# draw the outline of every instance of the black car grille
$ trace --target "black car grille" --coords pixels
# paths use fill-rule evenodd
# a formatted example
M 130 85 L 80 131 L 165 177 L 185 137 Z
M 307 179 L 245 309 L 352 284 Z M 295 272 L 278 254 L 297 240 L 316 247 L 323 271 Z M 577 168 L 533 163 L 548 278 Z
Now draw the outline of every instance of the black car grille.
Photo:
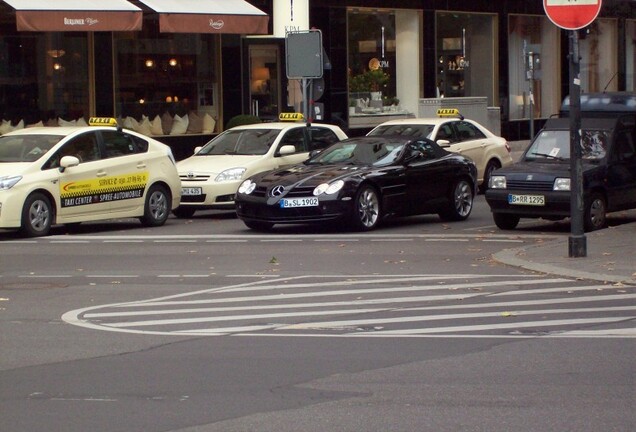
M 193 196 L 187 195 L 182 195 L 181 200 L 183 202 L 194 203 L 205 202 L 206 196 L 206 194 L 202 194 L 200 195 L 191 195 Z
M 507 188 L 511 190 L 521 189 L 525 191 L 553 191 L 553 182 L 549 181 L 536 181 L 516 180 L 512 181 L 507 179 Z
M 290 198 L 293 197 L 302 197 L 313 196 L 313 190 L 316 188 L 312 186 L 310 187 L 296 187 L 288 192 L 285 196 Z

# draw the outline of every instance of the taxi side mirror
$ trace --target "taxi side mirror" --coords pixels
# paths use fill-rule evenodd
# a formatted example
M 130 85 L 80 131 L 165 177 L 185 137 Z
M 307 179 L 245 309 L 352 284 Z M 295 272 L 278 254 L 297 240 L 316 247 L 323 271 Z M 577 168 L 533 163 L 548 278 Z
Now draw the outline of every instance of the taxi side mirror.
M 291 145 L 283 145 L 280 149 L 278 153 L 279 155 L 283 156 L 295 153 L 297 151 L 296 150 L 295 146 Z
M 78 158 L 74 156 L 63 156 L 60 161 L 60 172 L 64 172 L 67 168 L 78 166 L 80 162 Z
M 449 140 L 441 139 L 439 140 L 436 141 L 436 142 L 439 146 L 443 148 L 448 147 L 450 146 L 450 142 Z
M 197 154 L 203 147 L 202 146 L 199 146 L 195 147 L 193 154 Z

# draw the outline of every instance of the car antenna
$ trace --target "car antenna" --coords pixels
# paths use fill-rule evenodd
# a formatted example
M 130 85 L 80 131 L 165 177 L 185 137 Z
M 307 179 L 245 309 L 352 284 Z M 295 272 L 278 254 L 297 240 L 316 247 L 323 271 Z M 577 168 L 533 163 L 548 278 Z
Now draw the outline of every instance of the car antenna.
M 604 86 L 603 93 L 605 93 L 607 89 L 616 76 L 617 76 L 618 72 L 615 72 L 615 73 L 610 79 L 605 87 Z

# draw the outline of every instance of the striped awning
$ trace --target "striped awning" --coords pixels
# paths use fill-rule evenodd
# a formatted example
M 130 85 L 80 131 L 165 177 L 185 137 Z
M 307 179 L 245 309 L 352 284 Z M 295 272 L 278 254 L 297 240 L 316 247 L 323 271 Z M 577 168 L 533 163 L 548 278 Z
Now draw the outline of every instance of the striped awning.
M 144 4 L 159 14 L 159 22 L 160 32 L 169 33 L 206 33 L 229 34 L 267 34 L 268 30 L 269 16 L 254 6 L 243 0 L 139 0 Z
M 102 31 L 129 31 L 140 30 L 142 26 L 142 10 L 138 7 L 125 0 L 3 0 L 16 10 L 17 31 L 87 31 L 91 32 Z

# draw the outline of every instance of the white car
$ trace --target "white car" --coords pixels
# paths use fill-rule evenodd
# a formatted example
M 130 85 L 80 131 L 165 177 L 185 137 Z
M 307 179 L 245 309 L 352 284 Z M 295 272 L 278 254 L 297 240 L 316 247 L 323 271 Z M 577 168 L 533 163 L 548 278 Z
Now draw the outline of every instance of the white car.
M 231 210 L 235 209 L 234 196 L 243 180 L 257 173 L 301 163 L 308 158 L 309 152 L 321 149 L 348 137 L 339 127 L 327 124 L 305 123 L 274 122 L 237 126 L 223 132 L 200 149 L 196 150 L 194 155 L 177 163 L 182 185 L 181 205 L 173 213 L 178 217 L 191 217 L 197 210 L 208 209 L 218 209 Z
M 98 126 L 62 127 L 37 127 L 18 130 L 0 136 L 0 228 L 17 229 L 26 237 L 46 236 L 54 224 L 76 224 L 81 222 L 130 217 L 138 217 L 145 226 L 159 226 L 164 224 L 172 209 L 177 207 L 180 200 L 181 188 L 174 158 L 169 147 L 143 135 L 116 127 L 115 119 L 92 118 L 90 123 Z
M 513 164 L 510 147 L 505 138 L 496 136 L 485 127 L 476 122 L 462 117 L 456 109 L 443 109 L 438 111 L 438 118 L 417 118 L 388 121 L 379 125 L 366 135 L 387 135 L 422 136 L 432 140 L 442 147 L 449 151 L 470 157 L 476 164 L 478 172 L 478 182 L 481 193 L 487 188 L 490 176 L 495 169 L 508 166 Z

